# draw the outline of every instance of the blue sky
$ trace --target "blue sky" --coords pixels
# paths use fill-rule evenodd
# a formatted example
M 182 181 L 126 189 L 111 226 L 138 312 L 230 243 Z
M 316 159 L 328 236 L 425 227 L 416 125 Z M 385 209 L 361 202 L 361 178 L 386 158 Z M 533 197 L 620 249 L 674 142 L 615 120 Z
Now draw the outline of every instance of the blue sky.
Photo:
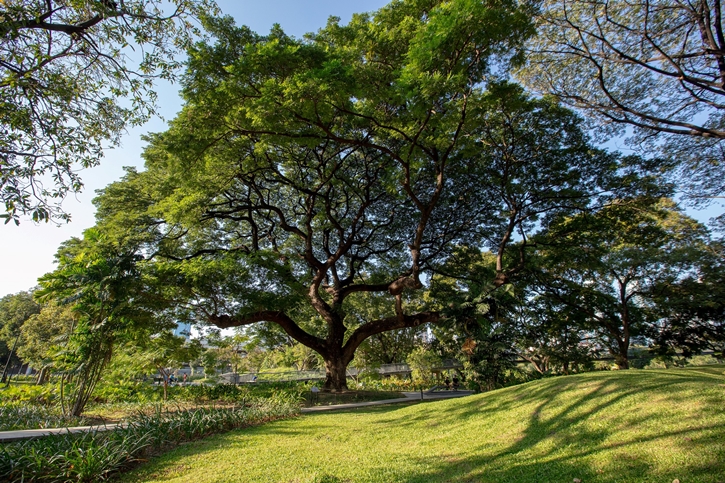
M 53 257 L 60 243 L 73 236 L 81 236 L 83 230 L 94 225 L 94 209 L 91 202 L 95 191 L 118 179 L 123 175 L 122 166 L 142 167 L 141 154 L 143 147 L 140 137 L 145 133 L 165 130 L 165 120 L 154 118 L 144 125 L 130 130 L 123 140 L 122 147 L 107 151 L 101 165 L 81 173 L 85 186 L 84 192 L 76 196 L 67 197 L 63 205 L 64 209 L 72 214 L 72 223 L 59 226 L 48 224 L 37 225 L 25 220 L 18 228 L 14 224 L 0 225 L 0 251 L 2 258 L 0 273 L 0 296 L 29 289 L 35 285 L 37 278 L 54 269 Z M 339 0 L 216 0 L 223 12 L 234 17 L 239 24 L 245 24 L 257 32 L 266 33 L 274 23 L 279 23 L 287 33 L 299 37 L 307 32 L 314 31 L 324 26 L 329 16 L 338 16 L 346 23 L 354 12 L 374 11 L 386 4 L 385 0 L 359 0 L 354 2 Z M 158 85 L 159 101 L 162 117 L 171 120 L 181 107 L 181 101 L 177 94 L 177 86 L 169 84 Z M 704 212 L 691 214 L 704 221 L 721 212 L 722 208 L 718 207 Z

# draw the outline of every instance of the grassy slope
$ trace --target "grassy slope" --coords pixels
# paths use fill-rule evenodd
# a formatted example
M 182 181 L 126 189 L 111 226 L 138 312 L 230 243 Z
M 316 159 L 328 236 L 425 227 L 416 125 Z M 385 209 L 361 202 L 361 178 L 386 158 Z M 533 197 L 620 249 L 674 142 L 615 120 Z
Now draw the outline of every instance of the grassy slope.
M 587 482 L 672 482 L 676 477 L 683 483 L 725 481 L 725 367 L 700 369 L 595 373 L 547 379 L 467 398 L 407 406 L 387 406 L 370 409 L 309 415 L 231 433 L 185 446 L 125 476 L 124 481 L 333 483 L 338 482 L 572 482 L 574 478 Z

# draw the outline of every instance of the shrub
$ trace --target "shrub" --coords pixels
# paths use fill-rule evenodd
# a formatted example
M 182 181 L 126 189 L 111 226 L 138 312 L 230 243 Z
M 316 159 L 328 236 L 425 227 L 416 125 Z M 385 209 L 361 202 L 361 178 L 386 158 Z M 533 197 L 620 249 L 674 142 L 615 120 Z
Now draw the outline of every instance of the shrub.
M 154 387 L 146 383 L 138 381 L 130 381 L 119 381 L 115 383 L 111 383 L 104 381 L 97 386 L 93 394 L 92 401 L 96 403 L 115 403 L 132 401 L 143 402 L 158 400 L 155 395 Z
M 44 405 L 53 405 L 58 401 L 59 395 L 59 386 L 56 384 L 47 384 L 45 385 L 12 385 L 4 390 L 0 391 L 0 403 L 6 404 L 11 402 L 20 403 L 26 403 Z
M 391 378 L 373 379 L 363 379 L 358 381 L 357 389 L 371 390 L 396 392 L 403 391 L 416 391 L 420 386 L 415 384 L 414 380 L 408 379 L 402 379 L 395 377 L 389 377 Z

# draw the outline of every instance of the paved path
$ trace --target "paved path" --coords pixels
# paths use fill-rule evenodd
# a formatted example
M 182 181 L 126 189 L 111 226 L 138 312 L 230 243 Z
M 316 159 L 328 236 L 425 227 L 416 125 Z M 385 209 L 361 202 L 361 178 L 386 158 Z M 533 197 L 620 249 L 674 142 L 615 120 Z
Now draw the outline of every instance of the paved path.
M 110 425 L 94 426 L 85 426 L 66 428 L 58 428 L 36 429 L 26 430 L 4 431 L 0 431 L 0 443 L 5 443 L 30 439 L 34 439 L 54 434 L 78 433 L 96 431 L 105 431 L 114 429 L 121 424 L 108 424 Z
M 471 391 L 462 391 L 457 391 L 423 392 L 402 392 L 407 397 L 375 401 L 343 404 L 324 406 L 317 406 L 301 409 L 301 413 L 309 413 L 325 411 L 337 410 L 397 403 L 416 402 L 421 401 L 421 395 L 423 400 L 435 400 L 453 398 L 467 396 L 474 393 Z
M 38 438 L 53 434 L 61 434 L 111 430 L 121 425 L 119 423 L 99 426 L 86 426 L 67 428 L 56 428 L 40 429 L 5 431 L 0 431 L 0 443 L 5 443 Z M 404 392 L 405 397 L 385 400 L 324 406 L 318 406 L 300 409 L 302 413 L 312 413 L 324 411 L 338 410 L 387 404 L 413 402 L 417 402 L 421 401 L 421 392 Z M 422 400 L 435 400 L 461 397 L 473 394 L 473 391 L 442 391 L 438 392 L 422 392 Z

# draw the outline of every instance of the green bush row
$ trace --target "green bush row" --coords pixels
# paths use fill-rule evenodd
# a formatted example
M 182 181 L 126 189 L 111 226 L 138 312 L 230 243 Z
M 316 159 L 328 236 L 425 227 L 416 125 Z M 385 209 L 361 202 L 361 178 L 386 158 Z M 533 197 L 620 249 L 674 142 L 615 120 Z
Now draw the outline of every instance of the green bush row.
M 19 482 L 86 482 L 107 480 L 109 476 L 123 468 L 173 447 L 183 442 L 199 439 L 209 435 L 294 415 L 299 411 L 299 401 L 285 393 L 278 393 L 269 398 L 256 398 L 245 401 L 244 405 L 227 408 L 205 408 L 172 413 L 157 412 L 151 415 L 139 415 L 121 427 L 106 431 L 54 435 L 27 441 L 2 445 L 0 449 L 0 481 Z
M 230 402 L 241 401 L 250 397 L 268 397 L 275 393 L 284 391 L 298 396 L 308 391 L 312 384 L 305 382 L 268 382 L 235 386 L 231 384 L 172 386 L 168 388 L 168 399 L 172 401 L 221 401 Z M 140 403 L 154 403 L 163 401 L 163 388 L 159 386 L 154 386 L 146 382 L 125 381 L 114 384 L 102 383 L 95 390 L 90 405 L 97 404 L 129 402 Z M 28 385 L 12 386 L 6 389 L 0 390 L 0 404 L 4 405 L 9 404 L 29 403 L 34 405 L 51 406 L 58 404 L 60 391 L 59 383 L 49 383 L 44 385 Z

